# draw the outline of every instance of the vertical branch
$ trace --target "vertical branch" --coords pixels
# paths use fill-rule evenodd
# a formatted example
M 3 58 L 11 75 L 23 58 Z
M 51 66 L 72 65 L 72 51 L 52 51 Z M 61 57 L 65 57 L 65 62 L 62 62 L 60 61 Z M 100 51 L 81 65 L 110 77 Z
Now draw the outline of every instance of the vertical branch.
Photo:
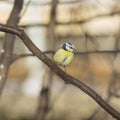
M 47 68 L 46 69 L 45 76 L 43 82 L 42 90 L 40 96 L 40 101 L 36 117 L 36 120 L 45 120 L 46 115 L 48 111 L 49 101 L 49 95 L 52 78 L 52 74 L 53 75 L 51 70 Z M 48 32 L 49 41 L 51 42 L 45 44 L 47 44 L 47 47 L 49 47 L 49 49 L 53 48 L 55 37 L 55 29 L 54 31 L 55 23 L 55 19 L 57 6 L 58 2 L 57 0 L 53 0 L 52 3 L 52 5 L 50 17 L 50 22 L 48 28 L 49 26 L 48 31 Z
M 117 57 L 120 57 L 118 55 L 120 54 L 116 53 L 115 52 L 114 57 L 112 69 L 112 74 L 111 78 L 108 89 L 108 100 L 107 100 L 109 103 L 109 100 L 112 96 L 112 90 L 115 86 L 115 84 L 116 80 L 119 75 L 117 74 L 116 67 L 116 63 Z M 119 50 L 119 46 L 120 32 L 120 27 L 119 25 L 119 30 L 116 35 L 115 38 L 115 50 L 118 51 Z
M 37 115 L 35 116 L 36 118 L 36 120 L 45 120 L 46 115 L 48 111 L 49 101 L 49 94 L 50 88 L 52 77 L 51 71 L 50 73 L 47 69 L 45 72 L 43 84 L 43 87 L 41 91 L 39 100 L 39 104 L 37 112 Z
M 109 86 L 108 86 L 108 96 L 106 101 L 109 103 L 112 96 L 113 97 L 112 91 L 115 86 L 116 79 L 118 79 L 118 76 L 120 76 L 117 74 L 117 71 L 116 71 L 116 60 L 117 60 L 117 57 L 120 57 L 118 56 L 120 54 L 116 53 L 114 55 L 113 65 L 112 65 L 112 75 L 111 75 L 111 78 L 109 83 Z M 115 50 L 117 51 L 117 50 L 119 50 L 120 28 L 119 28 L 119 31 L 117 33 L 115 37 Z M 105 117 L 104 117 L 105 120 L 107 120 L 108 114 L 105 114 Z M 120 27 L 120 26 L 119 26 Z
M 15 40 L 15 36 L 9 33 L 6 33 L 5 36 L 4 44 L 3 45 L 3 49 L 1 51 L 0 67 L 0 96 L 2 93 L 2 91 L 4 87 L 7 77 L 9 68 L 10 65 L 13 52 L 14 44 Z M 14 27 L 17 27 L 17 25 L 19 22 L 19 16 L 20 12 L 22 9 L 23 4 L 23 0 L 15 0 L 14 5 L 14 6 L 11 13 L 9 18 L 7 22 L 7 25 Z
M 111 78 L 108 84 L 107 96 L 106 101 L 108 103 L 109 103 L 112 96 L 113 96 L 112 91 L 112 90 L 114 87 L 116 79 L 118 75 L 117 76 L 116 67 L 115 69 L 116 65 L 115 67 L 117 56 L 118 58 L 118 53 L 116 53 L 115 52 L 114 57 L 112 68 L 112 73 Z M 118 51 L 119 50 L 119 46 L 120 32 L 120 27 L 119 30 L 116 35 L 115 38 L 115 50 Z M 93 120 L 97 114 L 101 109 L 99 106 L 87 120 Z M 102 119 L 107 120 L 108 115 L 105 111 L 105 115 L 103 116 L 104 118 Z

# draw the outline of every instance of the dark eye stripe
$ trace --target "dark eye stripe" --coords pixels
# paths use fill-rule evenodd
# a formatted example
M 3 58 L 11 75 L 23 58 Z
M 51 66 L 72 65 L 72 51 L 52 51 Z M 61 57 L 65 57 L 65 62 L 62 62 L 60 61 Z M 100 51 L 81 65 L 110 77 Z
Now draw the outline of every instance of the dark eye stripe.
M 69 48 L 73 49 L 73 47 L 71 47 Z

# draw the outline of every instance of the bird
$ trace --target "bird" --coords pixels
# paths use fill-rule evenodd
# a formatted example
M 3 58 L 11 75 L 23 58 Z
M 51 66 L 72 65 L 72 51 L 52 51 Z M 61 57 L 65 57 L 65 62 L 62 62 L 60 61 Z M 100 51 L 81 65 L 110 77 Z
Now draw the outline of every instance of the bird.
M 61 66 L 64 66 L 66 72 L 66 66 L 67 66 L 72 62 L 74 55 L 74 48 L 75 48 L 74 44 L 70 42 L 65 42 L 67 43 L 64 43 L 61 45 L 60 46 L 56 51 L 53 56 L 53 59 L 55 63 Z

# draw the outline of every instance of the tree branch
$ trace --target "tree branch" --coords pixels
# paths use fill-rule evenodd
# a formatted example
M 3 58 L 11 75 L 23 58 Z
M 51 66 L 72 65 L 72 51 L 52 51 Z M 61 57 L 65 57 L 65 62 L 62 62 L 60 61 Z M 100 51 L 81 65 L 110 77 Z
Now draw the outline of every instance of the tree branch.
M 79 80 L 73 77 L 66 73 L 62 70 L 49 58 L 38 48 L 36 47 L 30 39 L 25 33 L 23 30 L 12 27 L 11 27 L 4 25 L 0 24 L 0 31 L 6 32 L 17 35 L 17 36 L 21 38 L 23 42 L 31 52 L 43 62 L 54 72 L 59 76 L 66 82 L 68 83 L 68 82 L 73 85 L 79 88 L 84 92 L 90 96 L 92 98 L 105 110 L 115 118 L 119 120 L 120 120 L 120 113 L 117 111 L 107 103 L 93 90 L 85 84 Z
M 104 50 L 102 51 L 84 51 L 86 52 L 82 51 L 84 52 L 76 51 L 73 53 L 76 55 L 82 55 L 87 54 L 85 55 L 94 54 L 113 54 L 120 53 L 120 50 L 112 50 L 108 51 Z M 19 54 L 21 55 L 14 54 L 11 60 L 12 63 L 17 60 L 27 57 L 31 57 L 35 56 L 35 55 L 31 53 L 29 54 Z M 52 50 L 47 50 L 49 51 L 43 51 L 44 54 L 52 54 L 56 51 Z
M 15 39 L 15 36 L 9 33 L 7 33 L 6 32 L 5 37 L 3 48 L 1 52 L 0 67 L 1 65 L 0 70 L 0 81 L 1 79 L 0 84 L 0 96 L 2 93 L 2 91 L 4 87 L 7 77 L 10 64 L 11 64 L 11 60 L 13 52 Z M 14 5 L 14 6 L 11 13 L 9 18 L 7 22 L 7 26 L 8 25 L 16 27 L 19 21 L 19 14 L 22 8 L 23 2 L 23 0 L 15 0 Z
M 40 96 L 40 98 L 38 99 L 40 99 L 37 112 L 36 117 L 36 119 L 34 120 L 45 120 L 46 118 L 47 112 L 48 114 L 48 109 L 50 100 L 49 98 L 51 83 L 52 83 L 53 73 L 50 69 L 46 68 L 46 70 L 44 74 L 43 84 L 42 86 L 42 90 Z M 58 0 L 52 0 L 51 8 L 50 17 L 50 22 L 48 28 L 48 33 L 49 43 L 47 45 L 48 48 L 53 48 L 55 37 L 55 28 L 54 30 L 55 25 L 56 13 L 58 2 Z
M 31 0 L 29 0 L 26 5 L 25 9 L 23 11 L 20 15 L 20 18 L 22 18 L 25 14 L 31 2 Z
M 89 17 L 85 19 L 83 19 L 76 21 L 71 21 L 73 22 L 69 21 L 64 22 L 58 21 L 56 21 L 55 24 L 58 25 L 63 25 L 76 24 L 80 24 L 78 25 L 83 24 L 84 24 L 91 21 L 92 20 L 94 20 L 96 18 L 107 17 L 115 15 L 119 14 L 118 15 L 120 14 L 120 10 L 116 10 L 118 11 L 113 11 L 108 13 L 100 14 L 98 14 L 94 16 Z M 21 25 L 19 26 L 22 27 L 26 27 L 31 26 L 29 27 L 33 26 L 37 26 L 46 27 L 50 24 L 48 23 L 34 23 L 36 24 L 32 23 L 34 24 L 29 23 L 31 24 Z

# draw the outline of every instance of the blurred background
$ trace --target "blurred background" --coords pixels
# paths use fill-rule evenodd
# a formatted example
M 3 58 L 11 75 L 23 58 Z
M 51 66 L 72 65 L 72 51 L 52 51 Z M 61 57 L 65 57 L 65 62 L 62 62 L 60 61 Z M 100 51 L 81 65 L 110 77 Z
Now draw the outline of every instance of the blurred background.
M 63 43 L 67 41 L 72 42 L 75 46 L 76 51 L 73 62 L 66 68 L 68 73 L 78 79 L 82 81 L 89 86 L 94 90 L 112 106 L 118 111 L 120 111 L 120 57 L 119 53 L 120 45 L 120 0 L 24 0 L 23 7 L 19 16 L 20 20 L 18 26 L 19 28 L 24 29 L 26 33 L 37 47 L 44 52 L 48 56 L 52 59 L 53 52 Z M 16 36 L 14 47 L 14 54 L 20 56 L 20 58 L 15 60 L 10 66 L 9 73 L 5 85 L 1 99 L 0 108 L 0 120 L 115 120 L 106 112 L 92 99 L 90 97 L 74 86 L 70 85 L 67 85 L 44 64 L 37 58 L 33 56 L 21 40 Z M 6 24 L 14 5 L 14 0 L 0 0 L 0 23 Z M 0 32 L 0 50 L 3 50 L 5 32 Z M 25 55 L 23 57 L 20 55 Z

